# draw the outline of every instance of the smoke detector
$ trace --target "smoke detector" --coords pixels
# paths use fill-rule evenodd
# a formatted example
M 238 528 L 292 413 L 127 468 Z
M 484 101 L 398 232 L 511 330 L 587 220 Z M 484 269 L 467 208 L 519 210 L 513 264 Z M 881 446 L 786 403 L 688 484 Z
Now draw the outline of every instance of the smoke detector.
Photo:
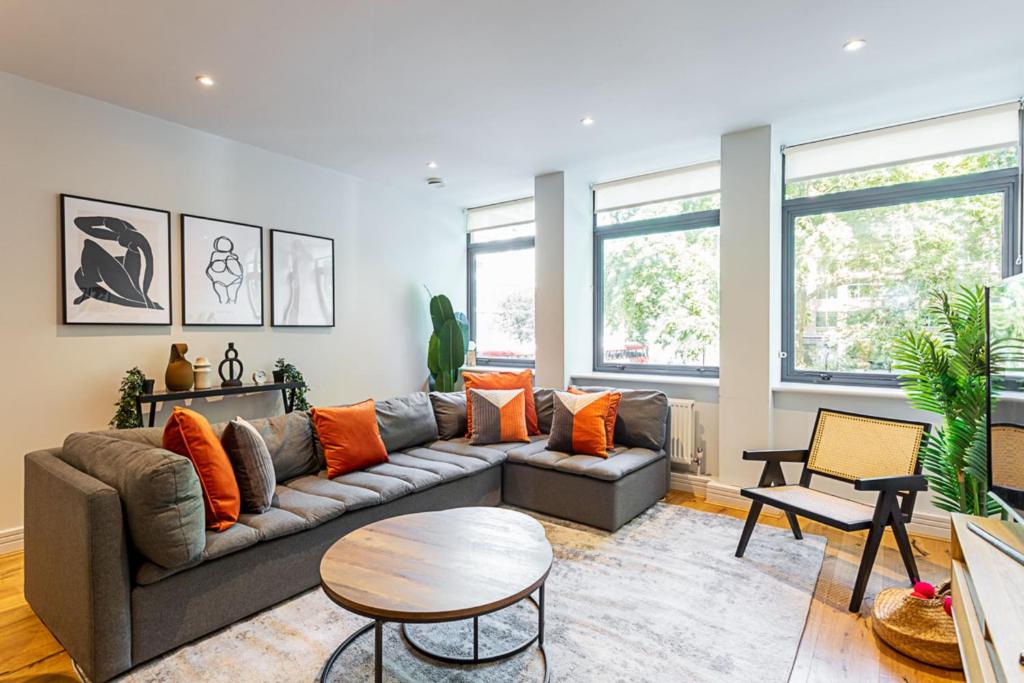
M 439 177 L 430 177 L 426 179 L 427 186 L 435 188 L 441 188 L 445 187 L 445 183 L 443 179 Z

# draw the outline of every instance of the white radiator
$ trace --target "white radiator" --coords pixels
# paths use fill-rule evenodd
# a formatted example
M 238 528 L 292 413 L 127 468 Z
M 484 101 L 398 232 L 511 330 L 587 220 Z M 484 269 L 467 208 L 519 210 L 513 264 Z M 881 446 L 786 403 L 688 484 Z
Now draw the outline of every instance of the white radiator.
M 669 400 L 670 414 L 670 424 L 669 455 L 672 462 L 684 464 L 693 464 L 696 459 L 695 433 L 696 429 L 695 401 L 691 400 L 673 398 Z

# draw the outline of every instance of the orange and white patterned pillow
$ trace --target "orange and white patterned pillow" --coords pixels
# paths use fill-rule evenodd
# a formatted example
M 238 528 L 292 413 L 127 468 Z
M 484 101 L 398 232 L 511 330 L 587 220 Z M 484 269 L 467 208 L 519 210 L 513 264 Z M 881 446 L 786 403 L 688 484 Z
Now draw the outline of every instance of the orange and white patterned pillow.
M 468 391 L 474 416 L 470 437 L 470 444 L 479 445 L 518 441 L 529 442 L 527 426 L 525 393 L 524 389 L 498 389 L 490 390 L 473 388 Z
M 565 392 L 554 392 L 553 402 L 554 410 L 547 449 L 576 454 L 586 454 L 604 457 L 608 457 L 608 448 L 606 419 L 612 398 L 609 391 L 577 394 Z

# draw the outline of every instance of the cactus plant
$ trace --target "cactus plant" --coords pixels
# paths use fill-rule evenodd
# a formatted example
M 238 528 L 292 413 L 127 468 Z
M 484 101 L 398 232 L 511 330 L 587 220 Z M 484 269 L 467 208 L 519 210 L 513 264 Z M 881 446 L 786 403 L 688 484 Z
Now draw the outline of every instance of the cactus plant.
M 450 300 L 444 295 L 431 296 L 429 307 L 433 330 L 427 346 L 427 365 L 430 376 L 431 387 L 439 391 L 453 391 L 458 381 L 461 368 L 465 360 L 469 342 L 469 327 L 468 320 L 464 314 L 454 312 Z

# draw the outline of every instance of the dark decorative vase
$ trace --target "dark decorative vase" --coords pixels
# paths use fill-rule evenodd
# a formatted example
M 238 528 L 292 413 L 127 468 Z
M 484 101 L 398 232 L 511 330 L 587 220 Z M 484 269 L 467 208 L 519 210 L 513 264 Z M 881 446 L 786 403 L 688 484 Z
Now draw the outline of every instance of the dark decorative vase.
M 222 387 L 232 387 L 241 386 L 241 379 L 243 372 L 243 365 L 238 358 L 238 352 L 235 348 L 233 343 L 229 343 L 225 355 L 225 359 L 221 361 L 218 367 L 218 372 L 222 380 Z M 225 375 L 225 365 L 227 369 Z
M 273 381 L 276 383 L 283 383 L 285 380 L 285 375 L 284 370 L 275 369 L 272 372 Z
M 155 390 L 155 379 L 144 378 L 142 386 L 142 394 L 147 395 L 153 394 Z
M 175 391 L 186 391 L 192 387 L 194 375 L 192 365 L 184 356 L 188 351 L 188 344 L 181 343 L 171 344 L 170 358 L 165 374 L 165 384 L 168 390 Z

